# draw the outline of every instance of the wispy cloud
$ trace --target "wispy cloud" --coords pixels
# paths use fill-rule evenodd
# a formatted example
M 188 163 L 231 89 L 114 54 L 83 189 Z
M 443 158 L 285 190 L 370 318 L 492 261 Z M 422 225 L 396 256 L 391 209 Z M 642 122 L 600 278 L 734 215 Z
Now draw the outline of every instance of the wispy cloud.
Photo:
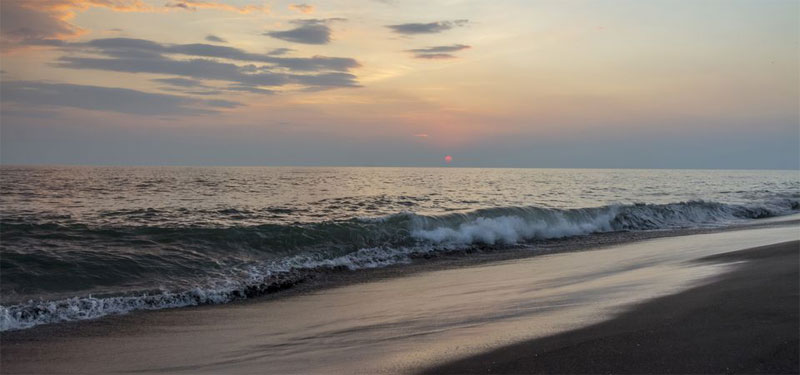
M 239 85 L 226 86 L 226 90 L 235 91 L 240 91 L 253 93 L 258 94 L 266 95 L 270 95 L 275 93 L 275 91 L 251 86 Z
M 455 52 L 471 48 L 471 46 L 462 44 L 453 44 L 455 45 L 435 46 L 408 50 L 409 52 L 418 53 L 446 53 Z
M 227 40 L 226 40 L 215 35 L 207 35 L 205 38 L 206 41 L 221 43 L 227 43 Z
M 418 34 L 427 34 L 438 33 L 452 29 L 456 27 L 462 27 L 467 25 L 469 21 L 465 19 L 457 19 L 459 20 L 447 21 L 441 21 L 426 23 L 410 23 L 390 25 L 385 26 L 396 33 L 409 35 Z
M 181 87 L 204 87 L 203 83 L 199 80 L 183 78 L 162 78 L 158 79 L 153 79 L 153 81 Z
M 415 58 L 422 59 L 451 59 L 457 57 L 451 54 L 451 53 L 471 48 L 471 46 L 462 44 L 452 44 L 454 45 L 436 46 L 407 50 L 407 52 L 413 53 Z
M 414 56 L 414 58 L 421 59 L 429 59 L 433 60 L 446 59 L 453 59 L 457 57 L 451 54 L 441 53 L 437 53 L 435 54 L 418 54 Z
M 295 50 L 288 48 L 276 48 L 267 53 L 267 55 L 272 56 L 279 56 L 284 55 Z
M 309 44 L 328 44 L 331 40 L 331 35 L 332 31 L 329 24 L 335 21 L 343 21 L 346 19 L 340 18 L 330 18 L 328 19 L 316 19 L 296 20 L 291 22 L 299 26 L 292 29 L 281 31 L 272 31 L 262 34 L 274 38 L 296 43 Z
M 310 14 L 314 12 L 314 6 L 306 4 L 302 3 L 304 4 L 290 4 L 288 7 L 289 10 L 293 10 L 304 14 Z

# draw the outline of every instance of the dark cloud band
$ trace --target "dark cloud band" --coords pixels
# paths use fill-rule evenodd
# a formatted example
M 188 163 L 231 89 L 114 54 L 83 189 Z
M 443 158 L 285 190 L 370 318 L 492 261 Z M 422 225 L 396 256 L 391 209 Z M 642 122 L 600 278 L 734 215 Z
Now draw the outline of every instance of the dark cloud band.
M 278 49 L 266 54 L 260 54 L 250 53 L 237 48 L 200 43 L 190 44 L 180 44 L 166 45 L 143 39 L 123 38 L 94 39 L 84 44 L 72 44 L 73 49 L 89 48 L 104 55 L 117 57 L 124 56 L 128 57 L 147 56 L 155 58 L 162 54 L 179 54 L 191 56 L 220 58 L 232 60 L 268 63 L 283 68 L 300 71 L 322 71 L 326 70 L 341 71 L 347 71 L 361 66 L 355 59 L 342 57 L 313 56 L 308 58 L 288 57 L 281 57 L 277 55 L 287 53 L 289 49 Z
M 361 65 L 353 58 L 317 56 L 309 57 L 288 57 L 276 55 L 288 52 L 288 48 L 263 54 L 251 53 L 232 47 L 199 43 L 193 44 L 163 44 L 148 40 L 127 38 L 104 38 L 82 43 L 65 43 L 59 47 L 70 52 L 53 63 L 57 67 L 75 69 L 112 71 L 116 72 L 160 74 L 172 76 L 171 78 L 157 78 L 156 82 L 167 84 L 174 90 L 179 88 L 194 89 L 184 93 L 195 94 L 197 88 L 243 91 L 254 93 L 270 94 L 275 92 L 260 86 L 277 87 L 287 85 L 300 85 L 302 89 L 326 89 L 338 87 L 359 87 L 356 76 L 349 71 Z M 205 84 L 206 80 L 228 82 L 228 89 Z M 251 62 L 242 65 L 236 61 Z M 180 58 L 176 55 L 187 56 L 191 58 Z
M 408 52 L 424 54 L 429 53 L 448 53 L 455 52 L 471 48 L 471 46 L 462 44 L 455 44 L 453 45 L 428 47 L 426 48 L 412 49 L 408 50 Z
M 242 104 L 226 100 L 202 100 L 181 96 L 144 92 L 130 89 L 55 83 L 48 83 L 28 81 L 11 81 L 2 83 L 0 90 L 4 102 L 36 106 L 70 107 L 91 110 L 99 110 L 130 114 L 147 115 L 196 115 L 216 113 L 216 108 L 234 108 Z
M 396 33 L 409 35 L 418 34 L 427 34 L 438 33 L 452 29 L 456 27 L 461 27 L 467 25 L 469 21 L 465 19 L 457 19 L 459 20 L 447 21 L 441 21 L 426 23 L 410 23 L 390 25 L 385 26 Z

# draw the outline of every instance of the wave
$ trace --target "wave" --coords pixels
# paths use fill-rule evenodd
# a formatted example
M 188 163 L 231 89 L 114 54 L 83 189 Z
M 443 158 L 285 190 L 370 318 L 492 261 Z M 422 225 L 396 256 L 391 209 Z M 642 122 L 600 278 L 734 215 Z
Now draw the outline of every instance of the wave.
M 354 270 L 380 267 L 409 262 L 415 257 L 445 251 L 468 249 L 475 246 L 494 248 L 551 239 L 605 232 L 669 229 L 727 225 L 740 221 L 791 214 L 800 210 L 800 201 L 794 198 L 781 198 L 756 204 L 732 204 L 704 201 L 693 201 L 664 204 L 613 205 L 578 209 L 559 209 L 539 207 L 509 207 L 482 209 L 470 212 L 433 216 L 403 213 L 376 218 L 363 218 L 332 222 L 288 225 L 273 224 L 245 227 L 97 227 L 40 223 L 22 223 L 4 217 L 1 224 L 3 236 L 0 280 L 4 289 L 34 290 L 45 295 L 72 295 L 66 298 L 32 300 L 0 306 L 0 331 L 22 329 L 44 324 L 90 319 L 135 311 L 223 303 L 276 291 L 314 277 L 317 273 L 341 269 Z M 32 243 L 48 244 L 33 252 L 28 250 Z M 103 292 L 94 296 L 86 290 Z
M 612 205 L 600 207 L 565 210 L 534 207 L 515 207 L 478 210 L 470 213 L 431 218 L 422 217 L 418 218 L 421 228 L 412 231 L 413 236 L 433 243 L 459 245 L 478 243 L 489 244 L 511 244 L 526 240 L 558 238 L 602 232 L 683 228 L 707 225 L 724 225 L 740 220 L 764 218 L 788 214 L 800 209 L 799 201 L 788 199 L 780 199 L 761 205 L 740 205 L 701 201 L 694 201 L 665 204 Z

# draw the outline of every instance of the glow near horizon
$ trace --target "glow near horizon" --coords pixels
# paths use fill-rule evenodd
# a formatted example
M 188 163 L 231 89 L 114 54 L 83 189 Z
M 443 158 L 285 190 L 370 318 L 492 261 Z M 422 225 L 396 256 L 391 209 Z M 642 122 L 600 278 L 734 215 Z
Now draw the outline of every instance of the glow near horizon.
M 8 18 L 31 13 L 54 18 L 74 28 L 72 32 L 28 35 L 5 26 L 3 47 L 2 156 L 3 163 L 314 164 L 439 165 L 447 153 L 466 165 L 559 166 L 638 166 L 623 159 L 641 157 L 647 167 L 798 167 L 798 3 L 793 1 L 522 1 L 498 3 L 490 1 L 380 1 L 304 3 L 306 14 L 299 11 L 300 2 L 222 1 L 43 0 L 36 3 L 4 0 L 0 12 Z M 352 87 L 337 83 L 326 87 L 297 83 L 247 86 L 276 92 L 271 94 L 224 90 L 231 82 L 212 77 L 148 71 L 129 72 L 63 63 L 65 57 L 97 57 L 97 51 L 86 50 L 85 42 L 109 38 L 135 38 L 167 45 L 200 43 L 234 48 L 261 55 L 279 48 L 293 49 L 281 57 L 304 58 L 322 56 L 354 59 L 359 65 L 336 73 L 352 74 Z M 42 96 L 42 85 L 62 84 L 126 89 L 190 100 L 174 109 L 167 106 L 155 114 L 131 104 L 121 109 L 113 102 L 106 107 Z M 312 18 L 331 30 L 329 43 L 309 44 L 263 35 L 292 29 Z M 448 27 L 434 32 L 398 33 L 386 25 L 444 23 Z M 241 66 L 253 63 L 223 57 L 164 54 L 174 60 L 202 59 Z M 447 58 L 415 58 L 416 50 L 455 46 Z M 192 78 L 196 87 L 170 85 L 156 79 Z M 204 41 L 209 34 L 224 39 L 225 43 Z M 331 73 L 277 70 L 298 75 Z

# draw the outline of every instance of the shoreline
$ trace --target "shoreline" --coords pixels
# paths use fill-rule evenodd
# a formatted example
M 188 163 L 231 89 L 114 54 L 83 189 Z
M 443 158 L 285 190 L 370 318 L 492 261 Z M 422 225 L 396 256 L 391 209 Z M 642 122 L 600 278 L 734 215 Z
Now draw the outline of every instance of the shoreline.
M 363 280 L 340 286 L 283 295 L 287 298 L 261 298 L 239 303 L 128 314 L 93 321 L 61 324 L 3 333 L 0 359 L 5 372 L 124 372 L 253 373 L 265 368 L 282 373 L 365 372 L 409 373 L 513 343 L 563 332 L 609 319 L 631 304 L 684 290 L 730 269 L 729 260 L 721 264 L 697 263 L 692 260 L 762 244 L 797 239 L 797 226 L 784 226 L 649 240 L 585 252 L 560 253 L 435 271 L 393 275 L 384 279 Z
M 37 325 L 33 327 L 0 332 L 0 340 L 17 337 L 54 335 L 59 336 L 67 332 L 73 332 L 94 324 L 102 325 L 103 320 L 120 318 L 134 314 L 149 314 L 167 310 L 180 309 L 198 309 L 254 303 L 259 303 L 287 298 L 355 284 L 411 276 L 419 273 L 480 266 L 493 263 L 533 258 L 546 255 L 592 251 L 649 240 L 754 229 L 795 225 L 800 223 L 800 214 L 794 214 L 721 227 L 691 228 L 662 230 L 605 232 L 538 241 L 520 246 L 486 250 L 479 247 L 463 250 L 446 251 L 413 256 L 411 263 L 400 263 L 382 267 L 353 270 L 331 269 L 321 269 L 305 271 L 299 279 L 280 279 L 266 286 L 267 291 L 245 298 L 240 298 L 221 304 L 208 303 L 179 307 L 136 310 L 122 314 L 112 313 L 98 318 Z
M 733 270 L 722 274 L 713 281 L 679 293 L 644 302 L 613 318 L 595 325 L 515 344 L 426 369 L 420 374 L 447 374 L 630 373 L 768 373 L 773 374 L 796 373 L 800 372 L 800 289 L 797 282 L 800 277 L 800 241 L 788 242 L 720 254 L 698 259 L 697 263 L 740 262 Z
M 179 307 L 136 310 L 120 314 L 114 313 L 98 318 L 37 325 L 33 327 L 0 332 L 0 341 L 9 337 L 60 335 L 82 329 L 85 325 L 90 329 L 92 324 L 100 324 L 107 319 L 117 319 L 134 314 L 147 314 L 176 309 L 201 309 L 271 301 L 360 283 L 412 276 L 418 273 L 472 267 L 501 262 L 535 258 L 540 256 L 600 250 L 611 247 L 657 239 L 785 226 L 800 224 L 800 213 L 786 216 L 762 219 L 751 222 L 720 227 L 674 229 L 666 230 L 601 232 L 594 234 L 538 241 L 520 246 L 487 250 L 480 248 L 457 250 L 413 256 L 411 263 L 400 263 L 382 267 L 353 270 L 331 269 L 322 269 L 305 272 L 301 278 L 284 281 L 280 279 L 267 287 L 270 291 L 220 304 L 209 303 Z M 38 332 L 24 334 L 33 330 Z

